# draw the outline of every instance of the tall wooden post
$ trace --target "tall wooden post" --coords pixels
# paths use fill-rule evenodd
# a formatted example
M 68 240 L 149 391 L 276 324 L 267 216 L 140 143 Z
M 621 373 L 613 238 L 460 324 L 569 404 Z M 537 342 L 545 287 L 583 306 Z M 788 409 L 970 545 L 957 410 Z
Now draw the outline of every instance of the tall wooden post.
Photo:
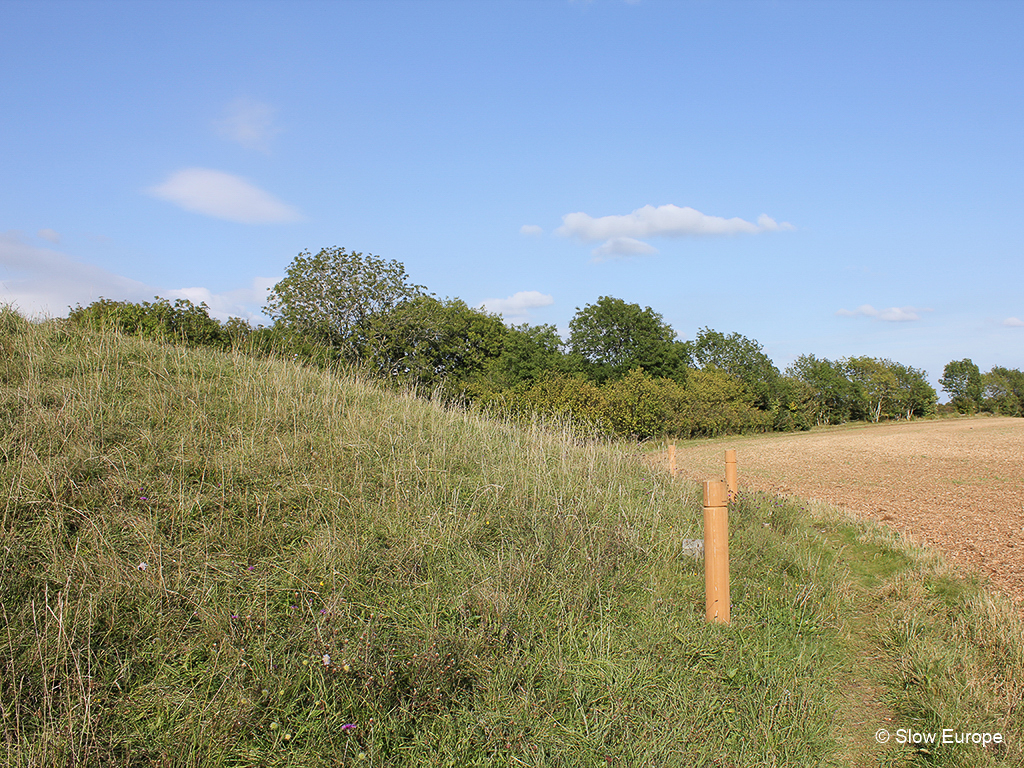
M 738 491 L 736 450 L 725 450 L 725 479 L 728 490 L 730 503 L 736 498 Z
M 675 444 L 669 444 L 668 448 L 669 466 L 670 477 L 676 477 L 676 462 L 675 451 L 676 447 Z
M 725 481 L 704 481 L 704 543 L 706 606 L 706 618 L 707 622 L 730 623 L 729 563 L 728 544 L 728 491 Z

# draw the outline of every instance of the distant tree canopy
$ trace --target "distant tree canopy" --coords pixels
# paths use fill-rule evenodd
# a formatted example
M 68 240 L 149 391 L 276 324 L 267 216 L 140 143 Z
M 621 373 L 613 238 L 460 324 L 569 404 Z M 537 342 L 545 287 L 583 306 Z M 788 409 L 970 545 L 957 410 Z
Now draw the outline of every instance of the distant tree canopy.
M 833 361 L 802 354 L 781 374 L 756 340 L 703 327 L 692 342 L 682 342 L 658 312 L 607 295 L 575 312 L 566 343 L 553 325 L 505 325 L 499 317 L 455 299 L 439 299 L 411 282 L 402 264 L 334 247 L 299 254 L 268 295 L 266 310 L 274 326 L 254 328 L 237 317 L 222 324 L 209 316 L 208 307 L 182 299 L 137 303 L 105 299 L 71 310 L 69 321 L 87 327 L 137 334 L 167 342 L 238 350 L 259 355 L 282 355 L 327 367 L 339 361 L 357 364 L 384 381 L 408 383 L 438 391 L 455 401 L 514 419 L 540 413 L 568 419 L 591 430 L 642 439 L 671 435 L 682 438 L 757 431 L 801 429 L 856 420 L 910 419 L 935 413 L 938 397 L 925 372 L 890 360 L 861 356 Z M 982 410 L 1012 416 L 1024 416 L 1024 372 L 998 366 L 983 375 L 969 358 L 947 363 L 940 381 L 957 409 L 967 414 Z
M 951 401 L 960 413 L 975 413 L 982 405 L 983 387 L 981 373 L 977 365 L 971 359 L 967 358 L 962 360 L 948 362 L 944 368 L 943 374 L 939 381 L 943 389 L 951 397 Z
M 662 318 L 649 307 L 642 309 L 636 304 L 628 304 L 623 300 L 611 297 L 600 297 L 596 303 L 577 310 L 569 325 L 570 332 L 569 347 L 571 354 L 577 357 L 584 373 L 599 384 L 620 377 L 638 366 L 651 375 L 684 380 L 688 353 L 686 345 L 676 341 L 676 333 Z
M 982 376 L 983 390 L 983 401 L 986 409 L 1001 415 L 1012 416 L 1024 416 L 1024 374 L 1019 370 L 996 366 Z
M 737 333 L 726 335 L 706 327 L 701 329 L 692 345 L 693 357 L 702 368 L 715 367 L 744 382 L 759 408 L 768 409 L 778 400 L 780 372 L 763 351 L 762 345 Z
M 388 378 L 404 378 L 428 386 L 454 378 L 472 378 L 481 375 L 488 366 L 502 355 L 505 338 L 510 332 L 498 316 L 470 308 L 460 300 L 440 300 L 431 296 L 421 295 L 397 304 L 389 310 L 377 313 L 363 323 L 368 337 L 373 339 L 373 346 L 367 349 L 365 360 L 374 370 Z
M 923 371 L 887 360 L 863 356 L 849 358 L 835 362 L 810 355 L 801 355 L 787 370 L 787 375 L 807 386 L 808 399 L 816 424 L 834 424 L 852 420 L 870 420 L 876 422 L 882 418 L 895 419 L 927 415 L 934 412 L 938 397 Z
M 343 247 L 322 248 L 315 256 L 306 251 L 299 254 L 288 268 L 285 277 L 269 291 L 265 311 L 273 320 L 289 329 L 314 338 L 340 350 L 345 358 L 355 359 L 366 353 L 373 354 L 377 341 L 372 320 L 395 309 L 398 304 L 421 296 L 425 287 L 411 283 L 402 264 L 395 260 L 386 261 L 371 254 L 349 252 Z

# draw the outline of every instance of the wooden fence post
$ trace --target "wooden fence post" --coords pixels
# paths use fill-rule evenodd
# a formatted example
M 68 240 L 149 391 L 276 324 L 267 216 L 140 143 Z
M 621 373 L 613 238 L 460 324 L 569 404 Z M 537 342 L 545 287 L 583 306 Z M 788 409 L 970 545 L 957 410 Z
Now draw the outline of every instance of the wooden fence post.
M 725 450 L 725 479 L 728 489 L 730 503 L 736 498 L 738 492 L 736 450 Z
M 706 618 L 707 622 L 730 623 L 729 563 L 728 544 L 728 493 L 725 481 L 705 481 L 703 489 L 704 497 L 704 543 L 706 606 Z
M 669 468 L 669 472 L 671 477 L 676 477 L 676 470 L 675 443 L 668 445 Z

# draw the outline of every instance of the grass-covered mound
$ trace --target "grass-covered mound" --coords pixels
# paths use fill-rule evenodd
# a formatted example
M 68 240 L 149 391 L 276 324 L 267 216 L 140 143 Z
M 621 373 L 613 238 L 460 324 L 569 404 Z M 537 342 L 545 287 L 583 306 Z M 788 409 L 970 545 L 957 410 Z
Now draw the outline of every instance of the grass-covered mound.
M 700 490 L 652 471 L 622 446 L 586 441 L 548 427 L 497 422 L 380 389 L 355 376 L 315 371 L 282 361 L 176 347 L 118 335 L 72 330 L 60 323 L 30 324 L 9 310 L 0 313 L 0 699 L 3 759 L 12 765 L 322 765 L 767 766 L 832 764 L 851 752 L 844 717 L 852 658 L 850 602 L 863 601 L 855 574 L 840 556 L 845 523 L 813 528 L 799 506 L 761 497 L 746 498 L 731 511 L 733 625 L 724 628 L 703 622 L 703 566 L 680 555 L 680 541 L 701 536 Z M 899 559 L 874 590 L 894 604 L 918 588 Z M 935 701 L 908 694 L 924 723 L 948 699 L 938 667 L 921 671 Z M 1021 726 L 1021 711 L 986 703 L 979 725 Z M 883 649 L 893 664 L 926 625 L 919 621 Z M 986 636 L 1007 670 L 1021 665 L 1019 646 Z M 1017 752 L 978 752 L 994 765 L 1021 753 Z M 962 592 L 946 590 L 936 598 L 956 603 Z M 890 549 L 868 542 L 868 559 Z

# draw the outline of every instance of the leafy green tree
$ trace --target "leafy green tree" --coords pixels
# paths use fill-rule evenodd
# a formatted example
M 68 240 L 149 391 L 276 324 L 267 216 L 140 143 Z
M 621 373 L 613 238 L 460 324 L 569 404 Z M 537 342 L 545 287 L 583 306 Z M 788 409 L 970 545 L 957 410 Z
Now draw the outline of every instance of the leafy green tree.
M 554 325 L 531 326 L 525 323 L 510 328 L 504 336 L 500 356 L 492 363 L 489 373 L 495 386 L 505 388 L 524 383 L 530 384 L 549 372 L 571 373 L 569 358 L 564 354 L 564 344 Z
M 896 396 L 893 404 L 895 412 L 891 415 L 895 418 L 904 417 L 909 420 L 914 416 L 924 416 L 934 413 L 938 399 L 936 391 L 927 380 L 927 375 L 925 371 L 897 363 L 892 363 L 891 367 L 896 378 L 897 384 Z
M 686 373 L 686 345 L 676 341 L 676 333 L 662 318 L 649 307 L 645 308 L 611 297 L 600 297 L 596 303 L 578 310 L 570 323 L 569 349 L 581 362 L 583 369 L 589 378 L 599 383 L 619 378 L 632 369 L 641 367 L 652 376 L 684 380 Z
M 938 396 L 928 382 L 926 372 L 890 360 L 867 357 L 856 357 L 845 360 L 843 364 L 849 378 L 855 385 L 859 402 L 853 413 L 877 423 L 882 417 L 894 419 L 925 415 L 933 410 Z
M 712 366 L 726 372 L 744 382 L 752 395 L 756 406 L 765 410 L 771 409 L 777 404 L 779 395 L 778 388 L 780 373 L 768 356 L 764 354 L 762 344 L 734 332 L 727 336 L 719 332 L 706 327 L 701 329 L 692 345 L 693 357 L 702 368 Z
M 944 391 L 950 395 L 952 403 L 960 413 L 974 413 L 982 406 L 983 388 L 981 374 L 978 367 L 970 358 L 947 363 L 939 381 Z
M 994 413 L 1009 416 L 1024 416 L 1024 374 L 1019 370 L 996 366 L 982 376 L 984 402 L 985 408 Z
M 807 383 L 791 376 L 781 376 L 777 385 L 779 401 L 773 425 L 773 430 L 780 431 L 809 430 L 815 421 L 816 413 L 814 400 L 815 390 Z
M 470 308 L 459 299 L 441 301 L 431 296 L 419 296 L 398 304 L 389 311 L 379 313 L 363 323 L 366 333 L 376 341 L 365 359 L 372 368 L 386 378 L 410 380 L 426 387 L 443 382 L 450 391 L 457 388 L 456 382 L 465 382 L 481 375 L 502 353 L 505 338 L 510 332 L 498 316 Z
M 865 418 L 877 423 L 883 414 L 883 410 L 895 401 L 897 389 L 897 379 L 889 361 L 864 356 L 845 359 L 843 365 L 848 379 L 854 383 L 858 396 L 858 410 Z
M 265 312 L 278 323 L 305 335 L 312 336 L 340 350 L 346 358 L 355 359 L 361 355 L 372 354 L 377 339 L 370 328 L 372 319 L 393 309 L 400 303 L 422 295 L 424 287 L 411 283 L 402 264 L 394 260 L 386 261 L 371 254 L 347 252 L 345 248 L 334 247 L 321 249 L 315 256 L 307 251 L 300 253 L 287 269 L 286 276 L 269 291 Z
M 815 423 L 819 425 L 840 424 L 850 419 L 859 395 L 856 387 L 847 377 L 842 363 L 830 361 L 826 358 L 819 359 L 812 355 L 801 355 L 787 370 L 787 375 L 810 386 Z

